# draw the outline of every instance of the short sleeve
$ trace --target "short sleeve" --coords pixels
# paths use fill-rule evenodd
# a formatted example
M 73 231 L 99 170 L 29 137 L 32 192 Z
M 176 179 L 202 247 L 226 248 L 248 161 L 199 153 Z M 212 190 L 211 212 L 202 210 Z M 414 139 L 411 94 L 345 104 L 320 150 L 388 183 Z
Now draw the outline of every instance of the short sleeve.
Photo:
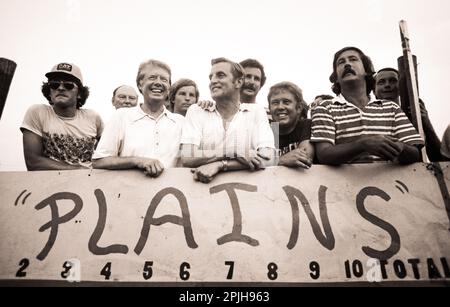
M 114 114 L 110 121 L 106 125 L 103 130 L 103 123 L 100 118 L 99 128 L 102 132 L 102 133 L 98 130 L 101 134 L 101 137 L 92 159 L 97 159 L 114 156 L 119 156 L 123 137 L 123 126 L 125 113 L 118 110 Z
M 415 128 L 400 107 L 395 106 L 395 120 L 394 135 L 399 141 L 409 145 L 424 145 L 424 141 Z
M 205 111 L 195 104 L 193 104 L 188 108 L 182 130 L 181 144 L 192 144 L 198 146 L 200 146 L 201 141 L 202 137 L 202 128 L 201 123 L 206 119 L 202 119 L 200 115 Z
M 42 137 L 43 133 L 43 124 L 45 120 L 45 113 L 47 112 L 46 107 L 48 106 L 41 104 L 35 104 L 28 108 L 26 112 L 22 123 L 20 129 L 23 133 L 24 129 L 26 129 Z
M 331 113 L 330 112 L 325 103 L 321 103 L 320 105 L 315 108 L 312 113 L 311 136 L 310 141 L 314 143 L 325 142 L 330 143 L 334 145 L 335 143 L 336 132 L 335 123 Z
M 274 135 L 271 128 L 265 109 L 259 105 L 255 105 L 256 109 L 257 136 L 256 145 L 257 149 L 262 148 L 271 148 L 275 149 Z

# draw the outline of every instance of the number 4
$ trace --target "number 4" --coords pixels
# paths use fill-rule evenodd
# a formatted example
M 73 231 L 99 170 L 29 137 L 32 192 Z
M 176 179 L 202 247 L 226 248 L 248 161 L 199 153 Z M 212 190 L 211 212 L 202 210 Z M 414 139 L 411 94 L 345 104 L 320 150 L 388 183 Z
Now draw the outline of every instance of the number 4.
M 101 271 L 101 275 L 105 276 L 105 280 L 109 280 L 111 275 L 111 262 L 107 262 L 107 263 L 103 268 Z

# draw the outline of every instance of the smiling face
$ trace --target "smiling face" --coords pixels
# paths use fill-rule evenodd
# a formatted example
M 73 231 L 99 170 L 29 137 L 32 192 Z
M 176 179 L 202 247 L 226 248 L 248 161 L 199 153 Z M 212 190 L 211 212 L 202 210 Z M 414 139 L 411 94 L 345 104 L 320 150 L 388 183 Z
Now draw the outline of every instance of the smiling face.
M 149 102 L 155 102 L 166 101 L 169 93 L 170 83 L 170 75 L 168 71 L 158 66 L 152 65 L 148 65 L 141 70 L 142 77 L 139 83 L 139 88 L 144 97 L 144 101 Z
M 210 85 L 211 97 L 216 101 L 218 100 L 230 98 L 238 92 L 242 85 L 243 80 L 241 78 L 235 80 L 231 70 L 231 64 L 227 62 L 220 62 L 213 65 L 209 77 L 210 81 Z
M 387 71 L 382 71 L 377 74 L 375 80 L 375 94 L 378 99 L 384 99 L 394 101 L 398 101 L 399 93 L 399 84 L 398 75 L 395 71 L 391 71 L 385 70 Z
M 180 88 L 179 88 L 175 95 L 174 102 L 174 113 L 180 114 L 184 116 L 186 113 L 189 106 L 196 102 L 197 99 L 196 94 L 196 90 L 194 86 L 184 86 Z
M 269 106 L 270 112 L 274 121 L 279 123 L 280 130 L 290 130 L 294 128 L 297 123 L 301 109 L 293 93 L 285 89 L 282 89 L 275 92 L 270 98 L 269 102 Z

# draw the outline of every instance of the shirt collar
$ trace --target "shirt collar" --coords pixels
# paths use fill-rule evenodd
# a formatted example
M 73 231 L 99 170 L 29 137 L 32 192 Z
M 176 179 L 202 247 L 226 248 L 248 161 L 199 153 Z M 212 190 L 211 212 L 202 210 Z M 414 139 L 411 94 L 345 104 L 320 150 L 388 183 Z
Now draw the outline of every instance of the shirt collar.
M 333 100 L 333 104 L 337 104 L 354 106 L 355 105 L 350 102 L 348 102 L 342 94 L 338 94 Z M 369 101 L 367 105 L 374 104 L 372 103 L 380 104 L 384 104 L 382 103 L 387 101 L 386 100 L 382 100 L 376 99 L 373 95 L 369 95 Z
M 250 111 L 250 104 L 246 103 L 240 103 L 239 110 L 243 112 L 248 111 Z
M 140 104 L 134 108 L 133 120 L 136 121 L 137 121 L 145 117 L 147 117 L 151 118 L 150 115 L 144 112 L 141 107 L 142 104 Z M 168 116 L 166 117 L 174 122 L 176 122 L 175 115 L 171 112 L 164 106 L 163 107 L 163 111 L 157 119 L 154 120 L 156 120 L 162 117 L 163 116 Z

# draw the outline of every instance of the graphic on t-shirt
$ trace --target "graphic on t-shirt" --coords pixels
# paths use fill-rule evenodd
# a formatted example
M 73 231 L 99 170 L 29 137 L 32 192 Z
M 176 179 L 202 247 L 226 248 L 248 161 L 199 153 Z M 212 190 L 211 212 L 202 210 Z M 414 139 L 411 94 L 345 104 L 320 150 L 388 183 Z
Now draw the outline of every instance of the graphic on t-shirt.
M 285 154 L 298 148 L 301 142 L 293 142 L 295 143 L 290 143 L 289 145 L 282 147 L 279 150 L 279 154 L 281 155 L 285 155 Z
M 92 137 L 78 138 L 68 135 L 53 133 L 54 134 L 43 133 L 42 138 L 43 139 L 44 155 L 52 159 L 73 164 L 89 163 L 92 157 L 96 140 L 96 138 Z

